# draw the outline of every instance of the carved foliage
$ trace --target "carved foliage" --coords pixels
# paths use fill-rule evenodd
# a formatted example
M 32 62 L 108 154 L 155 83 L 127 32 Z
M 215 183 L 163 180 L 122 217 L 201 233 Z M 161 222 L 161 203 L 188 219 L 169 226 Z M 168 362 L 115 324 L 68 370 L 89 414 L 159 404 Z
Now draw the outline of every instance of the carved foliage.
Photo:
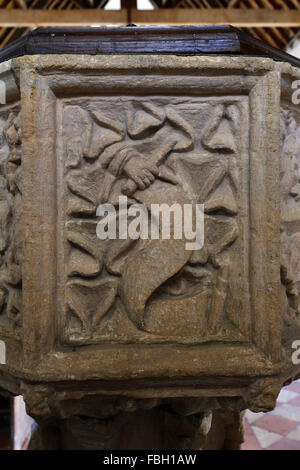
M 234 284 L 240 293 L 244 288 L 234 283 L 231 274 L 232 267 L 247 255 L 242 245 L 235 245 L 239 235 L 238 219 L 241 205 L 245 204 L 245 188 L 241 188 L 240 166 L 242 141 L 240 123 L 243 107 L 237 102 L 203 101 L 183 99 L 132 99 L 122 98 L 82 104 L 74 99 L 65 103 L 63 110 L 63 153 L 66 202 L 62 212 L 65 228 L 65 267 L 64 273 L 66 310 L 64 329 L 65 340 L 74 342 L 113 341 L 164 341 L 176 338 L 190 342 L 204 341 L 213 338 L 221 340 L 243 340 L 246 332 L 237 319 L 236 310 L 241 307 L 247 316 L 247 308 L 243 295 L 238 298 L 234 295 Z M 119 215 L 118 197 L 128 195 L 129 207 L 137 202 L 142 203 L 151 212 L 150 204 L 205 204 L 205 241 L 202 250 L 186 251 L 186 239 L 153 240 L 143 239 L 100 240 L 96 235 L 96 211 L 99 203 L 111 202 Z
M 20 113 L 16 110 L 12 110 L 6 119 L 2 118 L 1 125 L 0 186 L 0 318 L 3 325 L 9 325 L 14 328 L 20 327 L 22 322 L 21 315 L 21 285 L 22 281 L 21 268 L 22 245 L 21 224 L 22 209 L 21 196 L 22 192 L 21 183 L 21 134 Z

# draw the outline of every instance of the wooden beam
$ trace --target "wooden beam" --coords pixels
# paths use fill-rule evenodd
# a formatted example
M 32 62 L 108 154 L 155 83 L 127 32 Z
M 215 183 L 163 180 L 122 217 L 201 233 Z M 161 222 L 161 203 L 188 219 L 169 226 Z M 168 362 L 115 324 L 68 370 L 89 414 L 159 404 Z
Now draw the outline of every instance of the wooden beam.
M 238 4 L 239 0 L 230 0 L 227 6 L 227 8 L 233 8 Z
M 286 10 L 254 9 L 253 8 L 244 10 L 236 8 L 222 9 L 216 9 L 163 9 L 148 11 L 147 10 L 141 11 L 138 10 L 132 11 L 132 20 L 134 24 L 141 25 L 195 25 L 200 24 L 204 25 L 225 24 L 229 24 L 236 27 L 300 27 L 300 10 Z
M 262 35 L 264 41 L 268 42 L 274 47 L 280 47 L 284 46 L 288 43 L 287 42 L 285 38 L 281 33 L 281 32 L 279 28 L 270 28 L 270 30 L 266 30 L 265 28 L 258 28 L 258 33 Z M 252 8 L 259 9 L 259 5 L 256 0 L 247 0 L 247 2 L 250 6 Z M 262 0 L 264 7 L 268 8 L 273 10 L 274 8 L 272 4 L 269 0 Z M 243 2 L 240 3 L 240 8 L 243 9 L 247 9 L 247 5 L 243 4 L 245 3 Z M 273 37 L 273 35 L 276 36 L 276 41 Z M 278 39 L 279 43 L 276 43 Z
M 131 10 L 131 22 L 138 25 L 199 25 L 228 24 L 238 27 L 300 27 L 300 10 L 286 10 L 254 9 L 198 9 L 181 9 Z M 102 25 L 112 24 L 117 25 L 127 25 L 127 10 L 74 9 L 66 11 L 44 10 L 0 9 L 0 27 L 24 27 L 47 26 L 51 27 L 60 26 L 79 26 Z
M 23 9 L 27 9 L 27 6 L 25 0 L 15 0 L 15 2 L 17 5 L 18 6 Z
M 114 25 L 127 25 L 127 10 L 77 9 L 56 11 L 58 10 L 41 10 L 35 9 L 31 10 L 15 9 L 0 9 L 0 26 L 5 27 L 44 27 L 85 26 L 92 26 L 113 24 Z
M 121 0 L 121 9 L 123 9 L 127 10 L 127 24 L 132 24 L 131 13 L 131 12 L 133 9 L 137 9 L 137 0 Z

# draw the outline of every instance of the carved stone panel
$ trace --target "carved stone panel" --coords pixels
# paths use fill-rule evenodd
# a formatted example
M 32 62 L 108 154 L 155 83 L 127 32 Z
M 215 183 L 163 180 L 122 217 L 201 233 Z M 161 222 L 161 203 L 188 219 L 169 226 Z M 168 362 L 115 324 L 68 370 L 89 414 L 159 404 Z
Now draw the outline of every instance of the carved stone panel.
M 63 255 L 59 261 L 59 268 L 62 303 L 59 310 L 64 313 L 63 326 L 63 339 L 68 343 L 79 344 L 104 343 L 150 343 L 173 342 L 197 344 L 209 341 L 249 341 L 251 324 L 250 301 L 248 293 L 248 264 L 249 252 L 247 242 L 249 227 L 248 175 L 244 169 L 248 166 L 247 142 L 248 136 L 247 111 L 247 99 L 243 97 L 230 98 L 174 97 L 157 97 L 149 95 L 141 97 L 116 96 L 89 99 L 69 98 L 61 100 L 59 110 L 62 114 L 62 151 L 58 163 L 62 187 L 57 189 L 64 195 L 59 209 Z M 205 241 L 202 249 L 186 250 L 186 240 L 134 239 L 99 240 L 96 234 L 97 208 L 100 203 L 110 202 L 119 210 L 119 196 L 126 194 L 126 185 L 131 176 L 138 178 L 141 173 L 143 179 L 128 200 L 128 206 L 141 202 L 151 213 L 151 204 L 205 204 Z M 151 161 L 162 151 L 167 154 L 163 161 L 152 174 Z
M 177 57 L 103 57 L 42 56 L 16 60 L 22 92 L 23 176 L 23 226 L 24 233 L 23 270 L 24 364 L 26 376 L 57 380 L 91 378 L 106 379 L 213 376 L 256 376 L 277 374 L 280 370 L 281 312 L 279 303 L 280 293 L 279 219 L 275 217 L 279 200 L 279 119 L 276 110 L 279 105 L 279 73 L 270 59 L 250 59 L 247 68 L 240 58 Z M 149 238 L 101 240 L 97 237 L 98 205 L 110 203 L 119 217 L 123 209 L 119 207 L 119 196 L 126 196 L 129 210 L 142 203 L 151 218 L 152 204 L 191 205 L 190 219 L 194 221 L 196 204 L 204 204 L 204 245 L 198 249 L 187 249 L 188 238 L 153 239 Z
M 286 307 L 287 314 L 299 316 L 299 291 L 300 283 L 299 270 L 300 216 L 299 195 L 300 185 L 299 187 L 300 176 L 299 172 L 300 166 L 300 116 L 299 111 L 283 106 L 281 110 L 281 207 L 282 219 L 281 232 L 282 250 L 281 273 L 282 282 L 285 288 L 287 304 Z
M 21 196 L 22 192 L 21 183 L 21 132 L 20 113 L 18 104 L 2 109 L 0 117 L 0 233 L 0 322 L 2 334 L 14 335 L 19 336 L 22 323 L 21 309 L 22 297 L 22 275 L 21 271 L 22 249 L 22 228 L 21 224 L 22 208 Z

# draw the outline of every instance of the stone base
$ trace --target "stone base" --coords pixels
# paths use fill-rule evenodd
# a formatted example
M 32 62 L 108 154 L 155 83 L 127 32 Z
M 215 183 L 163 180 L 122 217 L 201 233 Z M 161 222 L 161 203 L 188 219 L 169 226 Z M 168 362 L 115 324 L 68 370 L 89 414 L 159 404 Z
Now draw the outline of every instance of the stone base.
M 50 424 L 42 424 L 37 428 L 30 445 L 30 450 L 201 450 L 238 450 L 243 440 L 243 426 L 242 421 L 243 413 L 233 412 L 224 409 L 213 412 L 208 410 L 188 415 L 179 414 L 171 406 L 163 405 L 152 409 L 141 409 L 130 412 L 125 411 L 101 418 L 82 416 L 76 416 Z

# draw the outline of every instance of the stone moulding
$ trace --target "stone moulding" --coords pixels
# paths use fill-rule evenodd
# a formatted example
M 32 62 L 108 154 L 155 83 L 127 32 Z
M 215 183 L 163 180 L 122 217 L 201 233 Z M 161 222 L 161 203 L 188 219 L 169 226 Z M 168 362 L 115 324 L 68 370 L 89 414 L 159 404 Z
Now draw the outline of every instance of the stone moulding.
M 211 56 L 185 57 L 147 55 L 143 56 L 34 55 L 13 60 L 11 69 L 20 89 L 20 102 L 17 96 L 0 111 L 4 120 L 9 119 L 8 107 L 21 109 L 22 151 L 22 282 L 22 304 L 17 322 L 11 323 L 5 312 L 0 315 L 0 336 L 7 344 L 7 364 L 0 366 L 0 386 L 11 377 L 28 390 L 31 382 L 48 386 L 47 399 L 66 382 L 73 395 L 83 393 L 81 382 L 91 394 L 115 393 L 144 398 L 171 396 L 189 396 L 235 400 L 242 396 L 244 401 L 234 406 L 241 409 L 252 404 L 254 409 L 269 409 L 274 404 L 285 365 L 282 360 L 283 315 L 280 250 L 280 118 L 282 70 L 286 76 L 300 71 L 267 58 Z M 220 220 L 231 218 L 228 226 L 235 235 L 219 250 L 220 258 L 212 258 L 206 284 L 200 294 L 207 293 L 208 326 L 196 323 L 189 330 L 179 324 L 174 312 L 159 291 L 153 299 L 149 295 L 142 312 L 145 316 L 144 326 L 132 320 L 135 316 L 127 296 L 132 284 L 139 285 L 139 279 L 128 275 L 128 271 L 137 272 L 129 255 L 120 277 L 106 252 L 104 259 L 106 278 L 92 256 L 89 237 L 94 201 L 91 196 L 96 168 L 92 154 L 93 138 L 105 128 L 105 138 L 112 138 L 111 146 L 124 139 L 138 140 L 138 130 L 130 130 L 130 110 L 133 106 L 135 112 L 132 126 L 138 126 L 138 113 L 146 113 L 150 129 L 157 128 L 156 140 L 160 138 L 166 125 L 192 141 L 193 150 L 178 150 L 191 175 L 194 155 L 199 155 L 204 166 L 211 157 L 213 174 L 221 171 L 226 161 L 226 194 L 232 193 L 235 201 L 229 199 Z M 212 277 L 227 273 L 228 291 L 220 320 L 212 306 L 216 284 Z M 95 312 L 95 306 L 85 303 L 90 291 L 99 304 L 105 294 L 122 292 L 110 301 L 108 313 L 97 310 L 98 318 L 94 323 L 87 311 Z M 82 149 L 87 144 L 89 157 L 82 167 L 74 148 L 66 150 L 69 141 Z M 219 231 L 218 204 L 207 215 L 213 233 Z M 114 107 L 126 117 L 127 134 L 117 122 Z M 161 312 L 169 316 L 172 329 L 161 320 L 149 321 Z M 84 228 L 85 246 L 76 231 L 79 223 Z M 201 127 L 186 136 L 194 118 Z M 140 149 L 145 149 L 143 139 L 150 138 L 146 131 L 141 131 Z M 82 274 L 78 265 L 88 266 L 95 273 Z M 191 323 L 195 321 L 189 306 L 185 310 Z M 204 183 L 195 179 L 192 183 L 202 191 Z M 75 209 L 75 196 L 81 198 L 80 208 Z M 205 124 L 205 111 L 213 124 Z M 91 135 L 89 143 L 83 142 L 89 131 Z M 179 170 L 180 178 L 189 177 Z M 223 190 L 216 182 L 215 191 Z M 166 251 L 166 261 L 173 258 Z M 283 382 L 292 376 L 285 373 Z

